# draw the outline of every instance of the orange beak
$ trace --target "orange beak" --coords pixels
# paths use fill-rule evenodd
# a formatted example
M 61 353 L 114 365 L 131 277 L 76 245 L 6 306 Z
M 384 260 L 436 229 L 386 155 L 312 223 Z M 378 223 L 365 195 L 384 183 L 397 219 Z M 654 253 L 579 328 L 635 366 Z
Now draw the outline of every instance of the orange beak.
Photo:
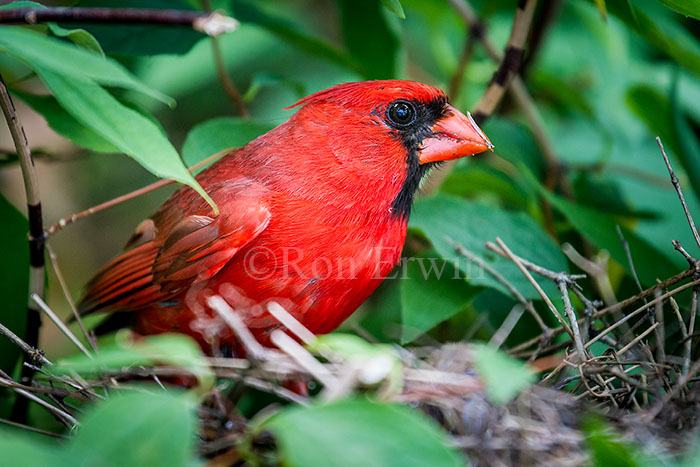
M 494 146 L 477 125 L 468 112 L 466 116 L 448 104 L 447 116 L 437 121 L 432 128 L 433 134 L 422 141 L 422 148 L 419 152 L 419 160 L 421 164 L 449 160 L 472 155 L 488 150 L 493 150 Z

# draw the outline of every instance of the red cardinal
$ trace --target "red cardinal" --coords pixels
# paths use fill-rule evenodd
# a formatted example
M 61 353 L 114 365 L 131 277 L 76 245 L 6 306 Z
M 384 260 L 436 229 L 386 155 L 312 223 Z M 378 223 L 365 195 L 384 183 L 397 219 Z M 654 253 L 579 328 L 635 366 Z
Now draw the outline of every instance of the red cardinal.
M 398 262 L 404 243 L 412 201 L 422 178 L 436 162 L 475 154 L 494 147 L 472 120 L 450 106 L 443 91 L 417 82 L 393 80 L 342 84 L 302 99 L 294 106 L 302 106 L 288 121 L 219 160 L 196 178 L 220 208 L 219 216 L 189 187 L 182 187 L 151 217 L 139 226 L 134 247 L 102 268 L 89 284 L 80 306 L 81 313 L 116 312 L 106 320 L 103 330 L 128 323 L 140 334 L 179 332 L 194 336 L 206 351 L 215 345 L 234 344 L 232 332 L 207 306 L 207 297 L 217 293 L 228 301 L 263 345 L 268 343 L 270 332 L 280 325 L 265 309 L 268 301 L 277 301 L 313 333 L 326 333 L 336 328 L 370 295 Z

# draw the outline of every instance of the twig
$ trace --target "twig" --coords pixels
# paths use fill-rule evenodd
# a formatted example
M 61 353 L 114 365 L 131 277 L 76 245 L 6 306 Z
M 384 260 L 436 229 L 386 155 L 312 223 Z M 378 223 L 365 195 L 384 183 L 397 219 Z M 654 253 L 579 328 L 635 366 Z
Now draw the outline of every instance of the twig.
M 689 263 L 690 267 L 695 269 L 696 275 L 700 275 L 700 260 L 693 257 L 685 250 L 678 240 L 671 240 L 674 247 L 686 260 Z
M 696 315 L 698 311 L 698 300 L 699 288 L 697 284 L 693 289 L 693 292 L 691 302 L 690 318 L 689 320 L 686 345 L 686 361 L 689 361 L 691 354 L 692 346 L 692 342 L 691 335 L 693 337 L 696 318 Z
M 593 283 L 604 302 L 608 306 L 612 306 L 618 303 L 607 273 L 607 263 L 609 258 L 607 254 L 601 254 L 606 252 L 602 252 L 595 256 L 595 261 L 592 261 L 582 255 L 569 243 L 562 244 L 562 251 L 570 261 L 591 277 Z
M 0 370 L 0 386 L 8 387 L 29 400 L 33 401 L 49 410 L 58 416 L 60 420 L 70 426 L 76 426 L 80 424 L 71 414 L 49 403 L 30 392 L 21 385 L 12 380 L 6 373 Z
M 569 321 L 573 333 L 574 341 L 580 361 L 584 363 L 587 359 L 587 355 L 584 348 L 575 312 L 569 296 L 569 291 L 566 282 L 562 280 L 557 280 L 556 283 L 560 291 L 564 305 L 564 309 Z
M 224 90 L 234 105 L 239 114 L 243 117 L 248 117 L 249 115 L 242 97 L 235 84 L 227 71 L 223 58 L 218 38 L 212 37 L 211 39 L 212 51 L 218 78 Z M 199 0 L 203 10 L 207 12 L 211 12 L 211 2 L 208 0 Z
M 144 187 L 131 192 L 74 214 L 69 217 L 61 219 L 46 230 L 46 235 L 51 236 L 68 225 L 80 219 L 101 211 L 108 208 L 130 200 L 160 188 L 176 182 L 174 179 L 160 180 Z M 192 166 L 188 171 L 192 172 L 201 167 L 231 152 L 234 149 L 230 149 L 215 154 Z
M 477 31 L 475 38 L 479 40 L 491 59 L 499 65 L 476 108 L 473 114 L 475 121 L 480 125 L 492 114 L 502 98 L 511 79 L 518 80 L 517 72 L 524 53 L 523 49 L 531 23 L 536 1 L 532 0 L 521 1 L 517 8 L 507 46 L 503 58 L 498 50 L 488 39 L 485 34 L 477 32 L 485 30 L 485 25 L 478 17 L 471 5 L 465 0 L 450 0 L 451 4 L 469 27 L 471 31 Z M 455 165 L 456 161 L 448 161 L 440 171 L 434 171 L 426 187 L 426 192 L 436 189 L 447 176 Z
M 552 271 L 536 264 L 528 260 L 516 255 L 511 252 L 525 268 L 541 276 L 556 282 L 557 281 L 563 281 L 568 285 L 573 286 L 575 280 L 583 279 L 587 277 L 585 274 L 571 274 Z M 494 252 L 507 259 L 511 259 L 511 256 L 491 242 L 486 242 L 485 247 Z
M 505 93 L 506 87 L 519 68 L 524 54 L 524 47 L 529 31 L 537 0 L 528 0 L 520 2 L 516 11 L 510 35 L 503 58 L 494 74 L 486 91 L 477 105 L 473 114 L 476 121 L 480 124 L 493 112 Z
M 93 351 L 97 351 L 97 343 L 94 334 L 88 332 L 86 328 L 71 296 L 66 283 L 61 272 L 55 253 L 48 243 L 46 246 L 50 261 L 60 287 L 82 332 Z
M 493 335 L 489 342 L 489 346 L 493 346 L 495 348 L 501 347 L 508 337 L 523 314 L 525 309 L 525 306 L 521 304 L 515 304 L 498 329 Z
M 17 152 L 24 182 L 29 226 L 29 232 L 28 236 L 30 265 L 29 288 L 29 297 L 33 294 L 43 297 L 44 293 L 44 251 L 45 241 L 39 185 L 31 153 L 25 132 L 3 79 L 0 74 L 0 103 Z M 28 306 L 26 320 L 25 340 L 30 347 L 38 347 L 39 331 L 41 320 L 37 306 L 28 298 Z M 21 423 L 26 421 L 27 404 L 25 399 L 18 398 L 13 409 L 11 419 L 16 422 Z M 31 381 L 34 373 L 26 367 L 22 367 L 21 381 Z
M 470 25 L 465 42 L 464 46 L 460 55 L 458 63 L 452 76 L 448 88 L 448 95 L 453 102 L 457 102 L 461 90 L 466 68 L 473 54 L 475 41 L 480 39 L 484 32 L 483 22 L 475 25 Z
M 203 13 L 192 11 L 157 9 L 114 8 L 83 8 L 61 7 L 35 8 L 30 7 L 0 10 L 0 24 L 35 24 L 45 22 L 106 24 L 141 24 L 188 27 L 213 37 L 237 29 L 240 24 L 235 19 L 218 13 Z
M 292 338 L 282 331 L 276 330 L 271 333 L 270 339 L 273 344 L 296 361 L 299 365 L 327 388 L 332 388 L 336 386 L 335 378 L 328 369 L 315 358 L 308 351 Z
M 263 361 L 267 360 L 267 350 L 258 342 L 240 317 L 221 296 L 213 296 L 208 298 L 207 302 L 208 306 L 216 312 L 226 323 L 236 335 L 247 352 L 250 360 L 257 361 Z
M 27 355 L 31 361 L 37 362 L 43 365 L 52 365 L 52 362 L 45 357 L 43 351 L 29 345 L 1 323 L 0 324 L 0 333 L 6 337 L 22 350 Z
M 0 422 L 7 425 L 41 434 L 52 437 L 62 439 L 66 437 L 62 435 L 57 433 L 51 432 L 37 428 L 24 424 L 13 422 L 12 421 L 0 418 Z
M 629 245 L 620 228 L 619 224 L 616 224 L 616 230 L 626 255 L 627 261 L 634 281 L 640 293 L 644 291 L 639 280 L 631 253 Z
M 573 333 L 570 327 L 565 322 L 552 302 L 522 263 L 520 258 L 516 257 L 513 253 L 505 244 L 501 239 L 497 237 L 496 241 L 506 255 L 520 270 L 525 276 L 545 302 L 563 329 L 569 334 L 572 339 L 574 339 Z
M 300 322 L 289 313 L 289 312 L 276 302 L 269 302 L 266 308 L 268 312 L 299 339 L 307 345 L 313 344 L 316 340 L 316 336 L 310 331 Z
M 92 360 L 93 356 L 77 338 L 43 300 L 42 298 L 35 294 L 32 294 L 31 298 L 47 316 L 72 343 L 82 352 Z
M 618 351 L 617 350 L 617 355 L 620 356 L 627 352 L 627 351 L 633 347 L 640 341 L 649 334 L 656 329 L 662 324 L 660 322 L 656 322 L 646 330 L 631 341 Z
M 602 337 L 640 313 L 644 311 L 659 301 L 663 300 L 680 292 L 690 287 L 700 284 L 700 280 L 697 280 L 683 285 L 654 299 L 638 308 L 599 333 L 599 334 L 585 344 L 585 348 L 589 348 L 594 343 L 601 339 Z
M 683 376 L 681 378 L 672 389 L 672 390 L 666 393 L 663 398 L 659 399 L 648 411 L 643 413 L 640 417 L 643 423 L 647 423 L 653 420 L 674 397 L 688 384 L 691 379 L 700 369 L 700 361 L 696 361 L 687 373 Z
M 535 320 L 542 330 L 545 335 L 552 331 L 544 322 L 535 309 L 533 304 L 522 295 L 513 284 L 509 282 L 506 278 L 479 257 L 455 241 L 450 236 L 445 236 L 447 242 L 451 244 L 457 253 L 469 260 L 475 263 L 485 270 L 495 279 L 500 283 L 525 307 Z
M 263 380 L 258 378 L 250 377 L 242 378 L 245 385 L 277 395 L 283 399 L 297 404 L 303 406 L 309 406 L 309 402 L 303 397 L 290 390 L 283 387 Z
M 673 170 L 660 138 L 657 136 L 656 140 L 670 175 L 671 181 L 678 195 L 688 222 L 697 245 L 700 249 L 700 235 L 697 230 L 692 216 L 690 213 L 684 196 L 678 179 Z
M 656 332 L 657 342 L 657 361 L 661 362 L 662 364 L 666 362 L 665 345 L 665 325 L 657 328 Z M 654 308 L 655 318 L 656 322 L 664 323 L 663 308 L 663 300 L 656 303 Z M 660 291 L 655 292 L 655 298 L 661 295 Z M 687 336 L 687 329 L 686 334 Z

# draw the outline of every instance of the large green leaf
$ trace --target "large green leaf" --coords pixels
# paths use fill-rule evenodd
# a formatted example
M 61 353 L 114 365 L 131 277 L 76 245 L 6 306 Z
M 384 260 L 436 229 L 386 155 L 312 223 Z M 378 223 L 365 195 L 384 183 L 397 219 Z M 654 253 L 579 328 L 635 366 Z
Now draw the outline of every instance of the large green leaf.
M 196 42 L 206 36 L 186 26 L 178 27 L 162 25 L 106 25 L 86 24 L 81 26 L 91 32 L 97 39 L 108 54 L 123 55 L 183 54 L 189 51 Z M 102 8 L 134 8 L 194 10 L 188 3 L 180 0 L 83 0 L 79 2 L 79 7 Z
M 549 201 L 574 227 L 581 234 L 598 248 L 607 250 L 612 258 L 631 274 L 626 253 L 616 229 L 618 224 L 613 217 L 597 210 L 572 203 L 542 189 L 543 194 Z M 678 267 L 665 255 L 660 252 L 656 247 L 638 236 L 632 231 L 624 226 L 619 226 L 628 244 L 639 279 L 644 285 L 650 286 L 655 284 L 656 280 L 671 276 L 678 271 Z
M 324 59 L 351 70 L 360 72 L 360 65 L 344 51 L 340 50 L 327 42 L 311 35 L 298 26 L 268 10 L 263 9 L 263 5 L 247 0 L 235 0 L 234 5 L 235 17 L 242 22 L 254 23 L 264 28 L 301 50 L 310 54 Z
M 683 15 L 692 17 L 696 19 L 700 19 L 700 0 L 659 0 L 664 4 L 670 8 Z
M 70 79 L 48 70 L 38 69 L 37 73 L 54 95 L 63 108 L 75 119 L 136 160 L 145 168 L 157 176 L 164 178 L 172 178 L 193 188 L 208 201 L 213 204 L 209 197 L 186 169 L 177 152 L 158 126 L 138 112 L 123 105 L 108 92 L 93 82 L 85 79 Z
M 669 98 L 650 86 L 639 85 L 631 88 L 627 94 L 627 102 L 632 110 L 649 128 L 652 132 L 660 137 L 667 149 L 673 152 L 681 163 L 696 194 L 700 193 L 700 149 L 697 138 L 694 133 L 680 107 L 677 95 L 673 96 L 673 101 Z
M 68 453 L 75 462 L 83 465 L 118 466 L 128 465 L 137 466 L 191 466 L 196 463 L 195 448 L 197 421 L 195 415 L 196 400 L 190 396 L 160 391 L 155 393 L 135 392 L 113 395 L 107 401 L 97 405 L 81 419 L 81 425 L 73 437 L 68 448 Z
M 122 87 L 144 93 L 170 105 L 174 105 L 174 100 L 143 84 L 116 61 L 85 49 L 22 27 L 4 26 L 0 35 L 0 51 L 18 58 L 37 72 L 41 70 L 62 76 L 65 80 L 74 80 L 83 81 L 92 80 L 104 85 Z
M 652 45 L 689 70 L 700 75 L 700 43 L 693 35 L 674 20 L 657 13 L 654 7 L 656 2 L 649 0 L 639 0 L 632 2 L 625 0 L 607 0 L 608 11 L 614 14 Z
M 275 416 L 265 425 L 274 432 L 279 444 L 282 464 L 292 467 L 323 467 L 337 465 L 348 467 L 418 467 L 428 466 L 436 467 L 465 465 L 455 449 L 447 446 L 447 437 L 434 425 L 416 412 L 403 406 L 374 403 L 366 400 L 347 400 L 309 408 L 291 407 Z
M 68 467 L 76 465 L 76 459 L 71 460 L 69 456 L 65 453 L 55 441 L 44 439 L 39 439 L 35 436 L 29 436 L 27 431 L 9 428 L 4 425 L 0 425 L 0 449 L 3 454 L 2 464 L 7 466 L 40 467 L 50 466 L 55 467 Z
M 431 242 L 439 254 L 458 266 L 471 284 L 495 288 L 509 295 L 506 288 L 478 265 L 471 262 L 460 256 L 456 250 L 454 243 L 461 245 L 491 266 L 509 281 L 527 298 L 539 299 L 537 292 L 513 263 L 487 250 L 484 245 L 488 241 L 494 241 L 499 236 L 515 254 L 554 271 L 566 271 L 568 267 L 566 260 L 553 240 L 529 217 L 521 212 L 510 212 L 479 202 L 475 202 L 441 194 L 417 201 L 409 224 L 412 228 L 420 230 Z M 558 294 L 553 282 L 536 277 L 538 281 L 547 292 Z
M 453 264 L 444 258 L 418 257 L 420 258 L 406 258 L 407 264 L 402 266 L 393 274 L 400 282 L 402 314 L 402 324 L 401 343 L 407 343 L 463 310 L 480 290 L 480 288 L 471 286 L 464 281 L 462 272 L 454 268 Z
M 78 145 L 96 152 L 110 152 L 108 153 L 120 152 L 118 148 L 106 140 L 97 133 L 79 122 L 62 108 L 53 96 L 42 96 L 23 93 L 13 90 L 13 93 L 18 95 L 26 103 L 33 109 L 44 117 L 51 128 L 59 134 L 67 138 Z
M 382 9 L 379 0 L 337 0 L 340 11 L 342 30 L 346 46 L 353 57 L 360 63 L 364 77 L 368 79 L 382 79 L 395 78 L 397 71 L 397 55 L 399 44 L 396 32 L 392 30 Z
M 237 117 L 221 117 L 206 121 L 192 128 L 188 134 L 182 148 L 182 156 L 186 165 L 191 166 L 214 154 L 227 149 L 243 146 L 252 140 L 271 129 L 271 125 Z
M 161 391 L 154 393 L 144 391 L 123 393 L 111 392 L 109 399 L 94 406 L 80 419 L 81 425 L 65 445 L 41 439 L 0 426 L 0 448 L 3 453 L 2 465 L 36 467 L 53 466 L 62 467 L 85 465 L 108 467 L 129 465 L 138 467 L 155 466 L 172 467 L 177 466 L 190 467 L 198 465 L 195 448 L 197 421 L 195 414 L 196 400 L 192 395 Z

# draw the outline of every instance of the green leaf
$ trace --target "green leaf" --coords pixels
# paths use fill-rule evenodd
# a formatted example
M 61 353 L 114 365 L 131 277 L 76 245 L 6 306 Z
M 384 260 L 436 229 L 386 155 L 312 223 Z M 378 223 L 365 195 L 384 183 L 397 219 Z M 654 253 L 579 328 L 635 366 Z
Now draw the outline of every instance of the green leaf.
M 602 17 L 604 21 L 605 20 L 607 19 L 607 13 L 606 0 L 594 0 L 596 6 Z
M 25 217 L 6 199 L 0 194 L 0 217 L 2 224 L 0 231 L 0 245 L 2 245 L 2 261 L 0 261 L 0 297 L 2 297 L 2 307 L 0 307 L 0 322 L 20 337 L 24 336 L 26 323 L 29 283 L 29 249 L 27 241 L 28 223 Z M 4 337 L 0 337 L 0 369 L 11 375 L 20 352 L 18 348 Z
M 123 465 L 146 466 L 191 466 L 196 464 L 195 445 L 197 422 L 195 415 L 196 399 L 190 396 L 160 391 L 156 393 L 142 392 L 134 392 L 112 395 L 108 400 L 97 405 L 81 419 L 81 425 L 71 440 L 68 452 L 74 460 L 80 460 L 81 465 L 117 466 Z
M 108 92 L 93 82 L 83 78 L 68 79 L 64 76 L 39 68 L 36 72 L 53 94 L 62 107 L 77 120 L 134 159 L 153 174 L 163 178 L 171 178 L 192 187 L 213 206 L 213 202 L 186 169 L 177 152 L 159 128 L 155 124 L 138 112 L 123 105 Z
M 597 467 L 603 467 L 612 465 L 622 467 L 639 467 L 656 465 L 660 465 L 648 459 L 639 450 L 629 443 L 625 442 L 614 430 L 603 421 L 596 418 L 587 419 L 583 424 L 583 431 L 587 434 L 586 443 L 592 456 L 593 465 Z
M 468 285 L 463 278 L 464 274 L 457 270 L 446 258 L 407 258 L 407 263 L 405 271 L 399 270 L 393 273 L 400 282 L 400 287 L 402 311 L 402 320 L 401 343 L 404 344 L 412 341 L 438 324 L 450 318 L 465 308 L 481 288 Z
M 364 400 L 347 400 L 308 408 L 290 407 L 269 420 L 264 426 L 274 431 L 279 445 L 282 464 L 292 467 L 309 467 L 338 465 L 342 463 L 344 467 L 367 467 L 371 466 L 394 467 L 421 467 L 429 465 L 435 467 L 464 465 L 464 461 L 454 448 L 449 447 L 446 435 L 422 415 L 406 407 L 396 405 L 380 404 Z
M 686 174 L 696 196 L 700 193 L 700 144 L 680 106 L 676 83 L 672 87 L 672 100 L 650 86 L 633 86 L 627 93 L 627 103 L 632 110 L 647 126 L 652 133 L 660 137 L 666 149 L 676 155 Z
M 631 274 L 626 254 L 616 230 L 618 222 L 612 217 L 595 209 L 574 204 L 542 189 L 541 193 L 545 196 L 552 205 L 556 209 L 572 224 L 575 229 L 598 248 L 607 250 L 612 258 Z M 623 234 L 629 245 L 630 250 L 639 279 L 644 285 L 650 286 L 656 283 L 656 279 L 673 276 L 679 268 L 653 245 L 638 236 L 632 231 L 624 226 L 620 226 Z
M 264 72 L 258 72 L 253 75 L 250 85 L 242 97 L 245 102 L 250 102 L 258 95 L 259 91 L 266 87 L 271 87 L 280 85 L 285 87 L 294 91 L 298 98 L 304 97 L 305 93 L 305 87 L 301 82 L 286 78 L 280 75 Z
M 273 12 L 265 11 L 259 3 L 245 0 L 236 0 L 235 5 L 235 16 L 239 21 L 257 24 L 299 49 L 303 51 L 359 73 L 361 69 L 359 64 L 346 52 L 338 49 L 325 41 L 312 36 L 304 32 L 302 28 L 280 17 Z
M 540 299 L 539 295 L 513 263 L 487 250 L 484 245 L 488 241 L 493 242 L 498 236 L 518 255 L 554 271 L 568 271 L 568 265 L 566 260 L 556 244 L 531 218 L 521 212 L 509 212 L 484 203 L 474 202 L 442 194 L 432 197 L 420 199 L 415 203 L 409 226 L 422 232 L 431 242 L 439 254 L 460 268 L 469 283 L 497 289 L 510 296 L 506 288 L 478 265 L 467 260 L 457 254 L 453 241 L 470 251 L 501 274 L 509 281 L 527 298 Z M 547 293 L 558 294 L 553 282 L 539 278 L 535 278 Z
M 700 0 L 659 0 L 664 4 L 675 11 L 683 15 L 691 17 L 700 20 Z
M 17 95 L 33 109 L 44 117 L 51 128 L 59 134 L 65 137 L 80 146 L 98 152 L 114 153 L 120 152 L 118 148 L 106 140 L 97 133 L 79 122 L 62 108 L 53 96 L 42 96 L 27 94 L 13 90 L 13 94 Z
M 51 371 L 61 374 L 69 374 L 73 372 L 92 375 L 109 370 L 118 370 L 125 367 L 165 364 L 183 368 L 200 379 L 200 384 L 207 387 L 213 386 L 214 377 L 199 346 L 190 337 L 180 334 L 164 334 L 146 337 L 135 341 L 130 338 L 129 332 L 117 333 L 115 344 L 104 346 L 91 358 L 83 354 L 77 354 L 58 361 Z
M 678 23 L 659 14 L 651 7 L 655 5 L 642 1 L 636 1 L 634 5 L 627 0 L 607 0 L 608 10 L 624 22 L 628 27 L 636 32 L 653 46 L 671 58 L 684 67 L 700 76 L 700 44 L 697 39 Z
M 488 345 L 474 345 L 472 352 L 475 369 L 485 386 L 486 393 L 491 401 L 497 404 L 504 404 L 508 402 L 523 390 L 532 384 L 536 378 L 531 368 L 522 362 Z
M 121 65 L 112 59 L 84 49 L 21 27 L 5 26 L 0 35 L 0 50 L 21 60 L 38 73 L 40 70 L 59 75 L 65 80 L 94 81 L 104 85 L 121 87 L 134 90 L 150 96 L 172 106 L 174 105 L 174 100 L 140 82 Z
M 397 60 L 399 45 L 398 35 L 390 26 L 380 7 L 379 0 L 337 0 L 340 12 L 342 29 L 345 44 L 354 59 L 360 63 L 362 73 L 366 79 L 384 79 L 395 78 L 397 71 Z
M 206 121 L 192 128 L 188 134 L 182 149 L 182 156 L 186 166 L 191 166 L 214 154 L 224 150 L 243 146 L 260 135 L 272 129 L 271 125 L 237 117 L 221 117 Z
M 47 466 L 58 467 L 69 467 L 75 465 L 75 460 L 70 459 L 60 447 L 57 443 L 27 435 L 27 431 L 14 430 L 4 425 L 0 426 L 0 450 L 3 454 L 3 464 L 10 466 L 35 467 L 43 467 Z
M 104 56 L 104 52 L 99 43 L 92 34 L 83 29 L 67 29 L 57 25 L 56 23 L 48 23 L 49 28 L 54 35 L 58 37 L 63 37 L 69 39 L 76 45 L 85 49 Z
M 82 26 L 94 35 L 107 53 L 111 55 L 123 55 L 127 56 L 140 55 L 173 54 L 185 54 L 200 40 L 207 36 L 188 27 L 176 27 L 164 25 L 106 25 L 86 24 Z M 193 11 L 191 5 L 180 0 L 82 0 L 78 6 L 94 8 L 114 8 L 169 9 Z
M 391 12 L 401 19 L 406 19 L 405 14 L 402 6 L 400 0 L 382 0 L 382 4 Z

